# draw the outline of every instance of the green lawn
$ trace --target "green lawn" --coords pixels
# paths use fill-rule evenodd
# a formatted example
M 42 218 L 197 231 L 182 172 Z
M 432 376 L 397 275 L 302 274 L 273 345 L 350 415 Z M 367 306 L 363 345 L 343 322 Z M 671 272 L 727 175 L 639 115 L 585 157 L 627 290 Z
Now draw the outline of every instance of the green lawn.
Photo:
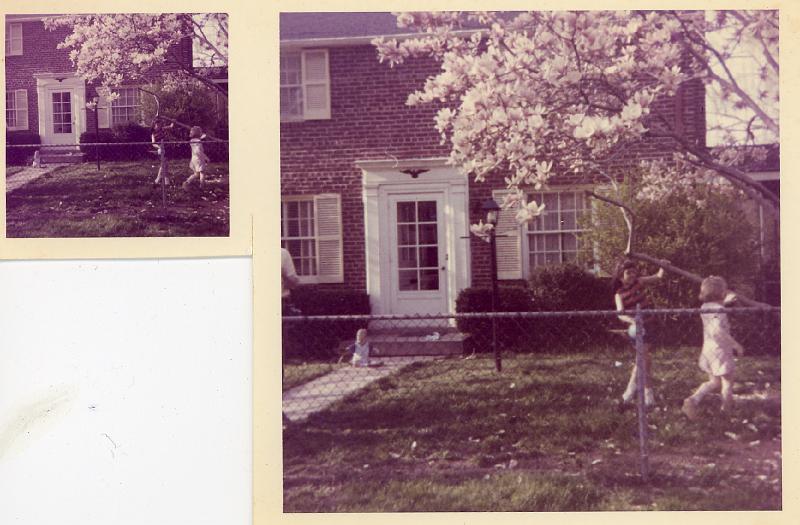
M 285 391 L 301 384 L 306 383 L 314 379 L 334 370 L 338 366 L 347 366 L 345 365 L 336 365 L 328 363 L 303 362 L 289 363 L 284 364 L 283 369 L 284 374 L 283 379 L 283 390 Z
M 167 189 L 167 209 L 162 209 L 162 188 L 152 186 L 158 169 L 154 158 L 131 162 L 102 162 L 100 172 L 93 162 L 60 167 L 6 196 L 7 214 L 6 221 L 8 237 L 160 237 L 183 236 L 229 236 L 229 192 L 227 163 L 211 163 L 207 173 L 208 183 L 202 188 L 195 185 L 184 191 L 180 185 L 190 174 L 188 159 L 176 159 L 170 163 L 172 183 Z
M 703 418 L 689 422 L 679 411 L 681 401 L 704 379 L 696 366 L 697 347 L 662 350 L 654 354 L 654 377 L 659 406 L 649 414 L 651 480 L 645 485 L 638 474 L 639 451 L 634 408 L 620 410 L 617 401 L 629 374 L 628 354 L 605 351 L 567 355 L 548 354 L 505 356 L 502 374 L 495 373 L 491 358 L 453 359 L 417 365 L 382 380 L 300 423 L 289 426 L 284 432 L 284 511 L 291 512 L 679 510 L 781 509 L 780 440 L 780 365 L 777 357 L 746 357 L 739 362 L 736 412 L 724 416 L 717 410 L 719 398 L 713 396 L 703 404 Z

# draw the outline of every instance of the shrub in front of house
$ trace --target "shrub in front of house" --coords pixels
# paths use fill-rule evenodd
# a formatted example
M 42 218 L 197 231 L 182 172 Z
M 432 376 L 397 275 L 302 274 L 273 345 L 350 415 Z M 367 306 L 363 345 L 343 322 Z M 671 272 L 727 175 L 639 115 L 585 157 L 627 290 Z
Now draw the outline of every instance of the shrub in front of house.
M 286 339 L 284 343 L 284 355 L 288 358 L 315 359 L 330 359 L 336 356 L 343 341 L 355 340 L 355 332 L 360 328 L 366 327 L 368 321 L 358 320 L 305 320 L 286 323 Z M 348 290 L 336 290 L 322 289 L 312 286 L 301 286 L 292 291 L 292 302 L 302 315 L 312 316 L 321 315 L 368 315 L 370 311 L 369 297 L 366 293 Z
M 11 147 L 9 146 L 30 145 L 38 145 L 42 143 L 39 134 L 25 131 L 6 132 L 6 165 L 22 165 L 29 164 L 30 159 L 32 159 L 36 148 L 22 147 Z
M 464 342 L 464 352 L 492 352 L 492 320 L 488 318 L 458 318 L 457 323 L 458 330 L 470 336 Z M 511 349 L 523 344 L 529 335 L 529 320 L 524 318 L 511 318 L 499 318 L 495 320 L 498 346 L 502 349 Z M 523 286 L 499 286 L 498 291 L 497 303 L 494 311 L 505 312 L 530 312 L 532 306 L 529 291 Z M 471 287 L 461 291 L 456 300 L 456 313 L 479 313 L 492 311 L 492 292 L 490 288 Z
M 112 129 L 103 129 L 98 132 L 90 131 L 82 133 L 80 137 L 81 148 L 86 160 L 93 161 L 97 160 L 98 151 L 101 160 L 114 161 L 139 160 L 145 158 L 157 158 L 152 152 L 157 151 L 150 145 L 151 135 L 149 128 L 134 123 L 118 124 Z M 94 146 L 86 144 L 97 143 L 111 143 L 110 145 Z M 137 142 L 146 142 L 149 144 L 129 144 Z
M 553 265 L 537 268 L 532 274 L 528 282 L 531 298 L 533 311 L 544 312 L 605 311 L 615 309 L 610 281 L 606 278 L 601 278 L 575 264 L 568 263 L 560 265 Z M 536 348 L 541 348 L 583 351 L 596 344 L 613 342 L 616 337 L 608 331 L 620 325 L 614 316 L 570 316 L 566 314 L 550 317 L 538 318 L 533 321 L 530 343 Z

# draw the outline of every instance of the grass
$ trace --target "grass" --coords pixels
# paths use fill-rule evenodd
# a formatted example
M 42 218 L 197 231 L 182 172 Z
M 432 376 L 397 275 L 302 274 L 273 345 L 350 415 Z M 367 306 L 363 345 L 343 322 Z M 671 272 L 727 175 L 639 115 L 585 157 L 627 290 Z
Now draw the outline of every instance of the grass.
M 283 389 L 285 391 L 301 384 L 306 383 L 314 379 L 332 371 L 338 366 L 344 366 L 327 363 L 289 362 L 284 364 Z
M 25 166 L 7 166 L 6 169 L 6 177 L 13 175 L 22 171 L 25 169 Z
M 177 159 L 170 165 L 173 184 L 167 187 L 167 211 L 163 214 L 161 188 L 152 186 L 158 169 L 154 158 L 135 162 L 102 162 L 100 172 L 93 162 L 60 167 L 6 196 L 7 210 L 6 225 L 8 237 L 162 237 L 185 236 L 229 236 L 229 192 L 227 163 L 211 163 L 207 175 L 208 182 L 202 189 L 195 185 L 184 191 L 179 185 L 190 173 L 183 159 Z
M 724 415 L 717 410 L 718 397 L 704 401 L 702 418 L 690 422 L 679 412 L 680 402 L 704 379 L 696 367 L 696 347 L 658 350 L 654 356 L 654 382 L 660 403 L 649 415 L 651 482 L 643 483 L 638 473 L 638 444 L 635 409 L 620 410 L 617 401 L 629 374 L 628 364 L 614 366 L 627 358 L 606 350 L 570 355 L 547 354 L 507 356 L 502 373 L 494 372 L 492 359 L 453 359 L 414 365 L 399 373 L 382 379 L 302 423 L 289 426 L 284 435 L 284 511 L 291 512 L 458 511 L 717 510 L 781 509 L 780 404 L 754 397 L 763 391 L 780 392 L 780 364 L 775 357 L 747 357 L 740 362 L 736 392 L 740 398 L 735 413 Z

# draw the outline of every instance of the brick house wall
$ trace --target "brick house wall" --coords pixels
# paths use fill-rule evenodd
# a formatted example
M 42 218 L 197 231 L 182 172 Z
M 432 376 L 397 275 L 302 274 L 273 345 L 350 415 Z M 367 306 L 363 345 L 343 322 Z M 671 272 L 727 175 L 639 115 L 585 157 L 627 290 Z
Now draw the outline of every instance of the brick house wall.
M 42 21 L 16 21 L 12 19 L 5 23 L 22 24 L 22 33 L 23 51 L 22 55 L 5 56 L 6 90 L 26 89 L 28 100 L 28 130 L 19 132 L 38 133 L 39 125 L 37 84 L 33 74 L 40 73 L 55 73 L 74 72 L 75 68 L 69 58 L 69 51 L 57 48 L 71 31 L 68 27 L 61 27 L 51 30 L 46 29 Z M 181 63 L 191 66 L 193 59 L 191 39 L 185 38 L 171 51 Z M 76 108 L 77 111 L 86 111 L 87 130 L 95 129 L 96 113 L 82 108 Z M 175 69 L 174 65 L 166 64 L 153 69 L 153 76 Z M 86 99 L 90 100 L 96 93 L 94 84 L 86 84 Z M 16 130 L 7 133 L 18 133 Z
M 423 87 L 425 79 L 438 71 L 438 65 L 431 60 L 413 60 L 399 67 L 392 68 L 378 62 L 375 49 L 370 45 L 329 48 L 331 119 L 281 123 L 280 134 L 281 168 L 281 194 L 295 196 L 338 192 L 341 196 L 343 238 L 344 283 L 319 285 L 327 287 L 343 287 L 366 291 L 366 271 L 361 170 L 354 165 L 357 160 L 399 159 L 448 156 L 449 149 L 439 144 L 440 138 L 433 125 L 436 109 L 429 106 L 409 107 L 405 105 L 408 94 Z
M 378 62 L 375 48 L 370 45 L 329 48 L 331 119 L 281 123 L 281 192 L 285 197 L 326 193 L 341 194 L 343 238 L 344 283 L 313 285 L 366 291 L 366 272 L 361 170 L 355 166 L 355 161 L 437 157 L 447 157 L 450 146 L 440 144 L 440 137 L 433 125 L 437 108 L 430 105 L 411 107 L 405 105 L 408 94 L 422 88 L 426 79 L 439 71 L 439 65 L 430 59 L 414 59 L 394 68 Z M 702 83 L 696 82 L 682 87 L 676 97 L 656 102 L 665 114 L 671 115 L 688 136 L 705 143 L 705 95 Z M 668 139 L 646 138 L 631 147 L 609 168 L 621 175 L 629 167 L 643 159 L 663 158 L 672 154 Z M 474 223 L 485 216 L 480 205 L 492 195 L 492 190 L 504 187 L 503 174 L 496 174 L 483 183 L 469 182 L 469 222 Z M 470 246 L 472 286 L 488 285 L 490 281 L 490 251 L 487 243 L 472 236 Z M 584 179 L 557 177 L 552 186 L 588 182 Z

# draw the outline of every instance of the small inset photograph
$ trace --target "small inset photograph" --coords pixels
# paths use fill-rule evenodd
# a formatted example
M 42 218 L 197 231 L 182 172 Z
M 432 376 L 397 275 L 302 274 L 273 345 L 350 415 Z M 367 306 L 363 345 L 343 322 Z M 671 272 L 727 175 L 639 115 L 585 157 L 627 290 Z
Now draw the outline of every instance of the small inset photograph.
M 6 238 L 159 237 L 229 237 L 230 231 L 228 140 L 228 15 L 224 13 L 186 13 L 152 14 L 125 13 L 121 14 L 91 14 L 5 15 L 6 130 Z

